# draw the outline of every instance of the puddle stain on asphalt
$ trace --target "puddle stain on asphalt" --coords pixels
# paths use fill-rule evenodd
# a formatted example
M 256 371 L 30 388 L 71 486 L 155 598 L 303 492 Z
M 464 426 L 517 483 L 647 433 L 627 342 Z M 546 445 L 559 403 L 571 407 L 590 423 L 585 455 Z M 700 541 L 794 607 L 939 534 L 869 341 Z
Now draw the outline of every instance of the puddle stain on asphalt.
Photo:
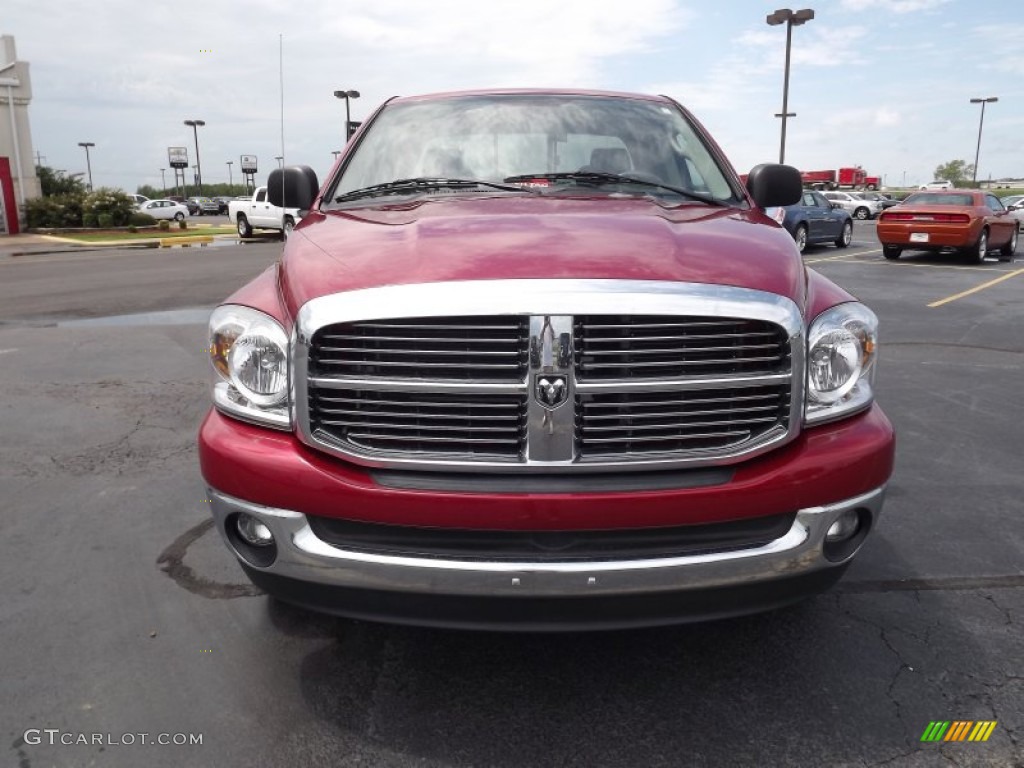
M 241 597 L 263 596 L 265 593 L 253 584 L 228 584 L 212 581 L 199 576 L 183 561 L 189 547 L 210 530 L 214 524 L 213 519 L 207 519 L 187 531 L 180 536 L 159 555 L 156 562 L 160 569 L 185 590 L 208 599 L 231 599 Z

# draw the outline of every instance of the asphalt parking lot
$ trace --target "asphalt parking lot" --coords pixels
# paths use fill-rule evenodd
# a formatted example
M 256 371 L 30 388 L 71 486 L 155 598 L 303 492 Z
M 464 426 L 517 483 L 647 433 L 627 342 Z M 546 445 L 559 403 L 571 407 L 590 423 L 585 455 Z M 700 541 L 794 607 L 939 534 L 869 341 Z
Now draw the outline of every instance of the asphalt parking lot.
M 26 768 L 49 766 L 599 766 L 1024 765 L 1024 537 L 1021 465 L 1024 262 L 971 265 L 954 257 L 907 253 L 896 263 L 883 260 L 871 222 L 857 222 L 851 249 L 809 248 L 804 261 L 868 303 L 883 321 L 877 397 L 898 430 L 897 464 L 880 526 L 836 590 L 792 608 L 742 619 L 656 630 L 564 635 L 507 635 L 404 628 L 322 617 L 270 602 L 248 584 L 209 525 L 194 436 L 209 402 L 204 313 L 276 259 L 281 247 L 275 240 L 227 247 L 0 256 L 0 584 L 0 646 L 4 648 L 1 763 Z M 921 743 L 921 734 L 935 720 L 995 720 L 998 725 L 985 743 Z M 24 736 L 27 730 L 113 735 L 120 743 L 62 745 Z M 142 745 L 142 734 L 201 734 L 202 745 Z

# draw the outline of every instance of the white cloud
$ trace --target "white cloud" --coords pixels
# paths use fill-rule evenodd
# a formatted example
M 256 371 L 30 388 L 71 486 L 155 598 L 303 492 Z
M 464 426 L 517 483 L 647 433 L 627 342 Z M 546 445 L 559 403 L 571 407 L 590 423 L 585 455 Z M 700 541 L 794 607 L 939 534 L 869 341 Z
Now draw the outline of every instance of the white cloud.
M 863 40 L 869 31 L 863 26 L 844 26 L 838 27 L 813 23 L 796 28 L 791 47 L 791 63 L 796 64 L 826 67 L 847 66 L 861 60 Z M 741 34 L 738 39 L 741 46 L 758 50 L 749 57 L 760 62 L 760 67 L 770 66 L 781 70 L 784 64 L 785 50 L 785 35 L 773 30 L 752 30 Z
M 854 108 L 834 113 L 824 118 L 824 124 L 831 128 L 840 128 L 875 127 L 884 128 L 896 126 L 902 122 L 902 115 L 896 108 L 884 107 Z
M 858 12 L 879 10 L 888 11 L 898 14 L 903 14 L 929 10 L 936 8 L 950 2 L 950 0 L 841 0 L 841 6 L 846 10 Z

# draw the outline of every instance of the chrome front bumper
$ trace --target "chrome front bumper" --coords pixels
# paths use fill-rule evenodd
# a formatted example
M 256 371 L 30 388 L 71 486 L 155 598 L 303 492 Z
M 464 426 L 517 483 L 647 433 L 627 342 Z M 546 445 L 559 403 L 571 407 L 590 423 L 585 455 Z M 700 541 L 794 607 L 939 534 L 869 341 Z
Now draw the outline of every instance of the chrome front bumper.
M 317 538 L 303 513 L 252 504 L 209 489 L 214 518 L 224 540 L 240 559 L 250 576 L 279 577 L 292 583 L 419 596 L 442 596 L 476 598 L 582 598 L 650 595 L 743 587 L 843 568 L 856 553 L 864 537 L 840 559 L 826 557 L 824 550 L 826 532 L 840 514 L 849 509 L 858 510 L 866 521 L 865 536 L 880 516 L 885 490 L 884 486 L 862 495 L 827 505 L 800 509 L 788 533 L 765 545 L 748 549 L 646 559 L 577 561 L 513 562 L 394 556 L 346 550 Z M 257 518 L 271 530 L 276 542 L 276 558 L 269 565 L 259 566 L 246 557 L 226 528 L 237 513 L 246 513 Z M 293 595 L 292 602 L 305 602 Z

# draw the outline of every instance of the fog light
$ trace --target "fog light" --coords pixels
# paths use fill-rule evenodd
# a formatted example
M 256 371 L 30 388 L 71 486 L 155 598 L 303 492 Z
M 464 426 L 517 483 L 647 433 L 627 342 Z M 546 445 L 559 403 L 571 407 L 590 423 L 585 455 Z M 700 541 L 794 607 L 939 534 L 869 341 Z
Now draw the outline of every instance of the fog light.
M 859 526 L 859 517 L 857 511 L 853 509 L 847 509 L 840 514 L 828 529 L 825 538 L 826 542 L 838 542 L 846 540 L 850 538 L 857 533 Z
M 260 547 L 264 547 L 272 545 L 274 541 L 273 536 L 269 528 L 253 516 L 245 513 L 240 513 L 237 520 L 236 527 L 239 534 L 243 541 L 253 546 Z

